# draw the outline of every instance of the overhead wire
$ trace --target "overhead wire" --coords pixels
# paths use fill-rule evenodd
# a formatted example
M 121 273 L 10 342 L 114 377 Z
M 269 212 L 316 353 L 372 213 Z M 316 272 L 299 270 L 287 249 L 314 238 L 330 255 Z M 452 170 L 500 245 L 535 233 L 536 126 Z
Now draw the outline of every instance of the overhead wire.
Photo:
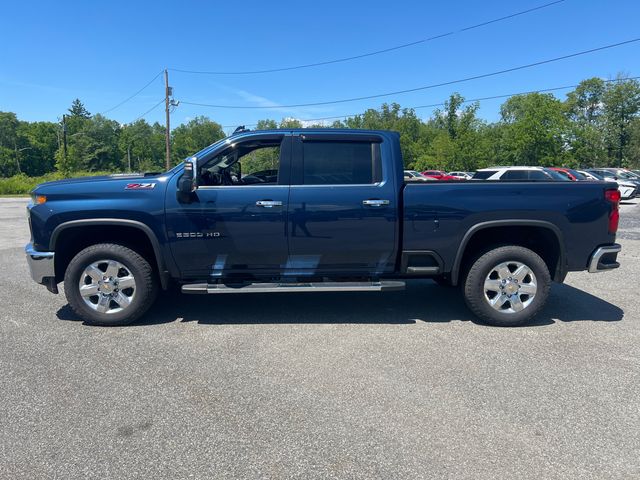
M 143 113 L 130 122 L 130 123 L 134 123 L 143 118 L 148 114 L 154 110 L 161 104 L 165 102 L 165 98 L 162 98 L 161 100 L 148 110 Z
M 556 5 L 564 2 L 567 0 L 556 0 L 551 2 L 514 13 L 479 23 L 415 41 L 365 53 L 341 58 L 298 65 L 285 67 L 279 67 L 260 70 L 236 71 L 209 71 L 169 68 L 171 71 L 190 74 L 215 75 L 250 75 L 271 73 L 303 69 L 345 62 L 373 56 L 410 47 L 475 29 L 517 17 Z
M 108 109 L 101 112 L 103 115 L 114 110 L 118 108 L 129 101 L 134 98 L 138 95 L 154 82 L 165 70 L 162 70 L 157 74 L 147 83 L 141 88 L 133 94 L 114 106 Z
M 496 99 L 507 98 L 534 93 L 543 93 L 573 88 L 577 88 L 580 84 L 576 84 L 572 85 L 568 85 L 520 92 L 515 93 L 490 96 L 476 98 L 465 100 L 460 103 L 464 104 Z M 336 116 L 314 118 L 312 119 L 295 119 L 301 122 L 310 122 L 328 120 L 333 120 L 350 118 L 363 115 L 364 111 L 360 113 Z M 446 105 L 446 102 L 441 102 L 432 104 L 407 107 L 405 107 L 411 110 L 426 108 L 432 108 Z M 640 76 L 636 76 L 619 79 L 602 80 L 606 83 L 617 82 L 628 80 L 636 80 L 640 79 Z M 221 128 L 234 128 L 238 125 L 226 125 Z M 247 124 L 244 126 L 252 127 L 257 126 L 258 122 L 254 124 Z
M 223 109 L 271 109 L 304 107 L 330 105 L 379 98 L 425 90 L 445 86 L 491 77 L 555 62 L 625 45 L 640 41 L 640 37 L 633 39 L 573 53 L 527 64 L 478 75 L 470 76 L 459 79 L 412 88 L 378 94 L 335 100 L 303 103 L 283 105 L 279 104 L 266 106 L 264 105 L 233 105 L 211 104 L 181 100 L 182 104 Z

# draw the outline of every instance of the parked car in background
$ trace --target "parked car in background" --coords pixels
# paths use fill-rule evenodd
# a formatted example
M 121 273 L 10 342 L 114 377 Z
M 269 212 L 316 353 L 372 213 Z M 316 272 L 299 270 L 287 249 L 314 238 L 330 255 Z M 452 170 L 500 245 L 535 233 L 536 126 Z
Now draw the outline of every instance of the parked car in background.
M 595 181 L 602 180 L 596 176 L 592 173 L 589 172 L 585 170 L 578 170 L 578 172 L 585 176 L 585 179 L 589 181 Z
M 422 176 L 423 175 L 433 178 L 437 180 L 460 180 L 460 178 L 450 175 L 443 171 L 437 170 L 427 170 L 422 172 Z
M 481 169 L 476 172 L 473 177 L 474 180 L 499 180 L 522 181 L 569 181 L 568 178 L 555 171 L 548 168 L 531 166 L 508 166 L 506 167 L 496 167 Z
M 616 172 L 618 176 L 623 178 L 636 180 L 640 180 L 640 175 L 632 170 L 619 168 L 611 168 L 607 170 L 612 170 Z
M 637 179 L 632 175 L 621 169 L 613 168 L 595 168 L 593 169 L 588 169 L 587 172 L 591 173 L 599 177 L 608 181 L 621 181 L 634 184 L 636 188 L 640 188 L 640 179 Z
M 429 177 L 426 176 L 417 171 L 413 170 L 404 170 L 404 180 L 407 181 L 414 181 L 421 182 L 436 181 L 436 179 Z
M 636 197 L 638 190 L 638 186 L 634 183 L 620 179 L 614 180 L 618 185 L 618 190 L 621 195 L 621 199 L 628 200 Z M 613 179 L 602 176 L 595 172 L 591 171 L 580 171 L 591 180 L 602 181 L 611 181 Z
M 453 172 L 449 172 L 448 175 L 451 176 L 456 177 L 463 180 L 468 180 L 472 178 L 473 176 L 473 172 L 455 171 Z
M 562 167 L 549 167 L 549 169 L 554 171 L 561 175 L 566 176 L 569 180 L 574 181 L 583 181 L 587 180 L 586 176 L 576 170 L 568 168 Z

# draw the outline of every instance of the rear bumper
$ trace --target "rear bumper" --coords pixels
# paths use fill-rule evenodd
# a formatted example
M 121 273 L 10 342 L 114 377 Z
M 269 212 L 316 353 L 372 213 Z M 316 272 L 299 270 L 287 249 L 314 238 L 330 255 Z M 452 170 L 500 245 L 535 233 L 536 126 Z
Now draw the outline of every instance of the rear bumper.
M 591 255 L 588 268 L 589 273 L 593 273 L 611 270 L 619 267 L 620 265 L 617 261 L 617 255 L 621 250 L 621 245 L 617 244 L 598 247 Z
M 25 252 L 30 271 L 31 277 L 36 283 L 44 285 L 53 293 L 57 293 L 57 286 L 55 280 L 54 252 L 38 251 L 34 249 L 33 245 L 30 243 L 25 246 Z

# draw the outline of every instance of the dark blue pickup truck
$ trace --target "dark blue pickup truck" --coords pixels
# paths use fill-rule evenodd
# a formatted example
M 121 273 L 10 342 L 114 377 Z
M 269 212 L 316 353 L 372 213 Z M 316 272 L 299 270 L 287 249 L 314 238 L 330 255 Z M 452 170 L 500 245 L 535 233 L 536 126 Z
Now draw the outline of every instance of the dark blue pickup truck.
M 178 283 L 185 294 L 233 294 L 263 292 L 381 291 L 402 289 L 408 279 L 431 278 L 443 285 L 460 285 L 468 308 L 486 323 L 504 326 L 520 325 L 533 317 L 545 305 L 551 281 L 562 282 L 569 271 L 597 272 L 616 268 L 620 247 L 616 242 L 619 194 L 614 182 L 511 182 L 499 181 L 405 182 L 398 133 L 384 131 L 302 130 L 243 131 L 209 146 L 166 173 L 70 179 L 38 185 L 28 208 L 32 239 L 25 249 L 33 279 L 57 294 L 60 281 L 70 305 L 87 323 L 116 326 L 134 321 L 149 309 L 159 291 Z

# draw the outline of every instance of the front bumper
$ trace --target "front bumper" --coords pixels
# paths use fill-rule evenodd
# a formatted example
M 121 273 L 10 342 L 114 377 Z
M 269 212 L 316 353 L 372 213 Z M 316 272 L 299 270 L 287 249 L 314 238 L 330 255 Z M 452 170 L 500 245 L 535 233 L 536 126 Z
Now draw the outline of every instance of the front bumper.
M 32 279 L 39 284 L 45 285 L 48 289 L 54 293 L 58 293 L 55 278 L 54 252 L 38 251 L 34 249 L 33 245 L 30 243 L 25 246 L 25 252 Z
M 598 247 L 591 255 L 588 268 L 589 273 L 593 273 L 611 270 L 619 267 L 620 265 L 617 261 L 617 255 L 621 250 L 621 245 L 617 244 Z

